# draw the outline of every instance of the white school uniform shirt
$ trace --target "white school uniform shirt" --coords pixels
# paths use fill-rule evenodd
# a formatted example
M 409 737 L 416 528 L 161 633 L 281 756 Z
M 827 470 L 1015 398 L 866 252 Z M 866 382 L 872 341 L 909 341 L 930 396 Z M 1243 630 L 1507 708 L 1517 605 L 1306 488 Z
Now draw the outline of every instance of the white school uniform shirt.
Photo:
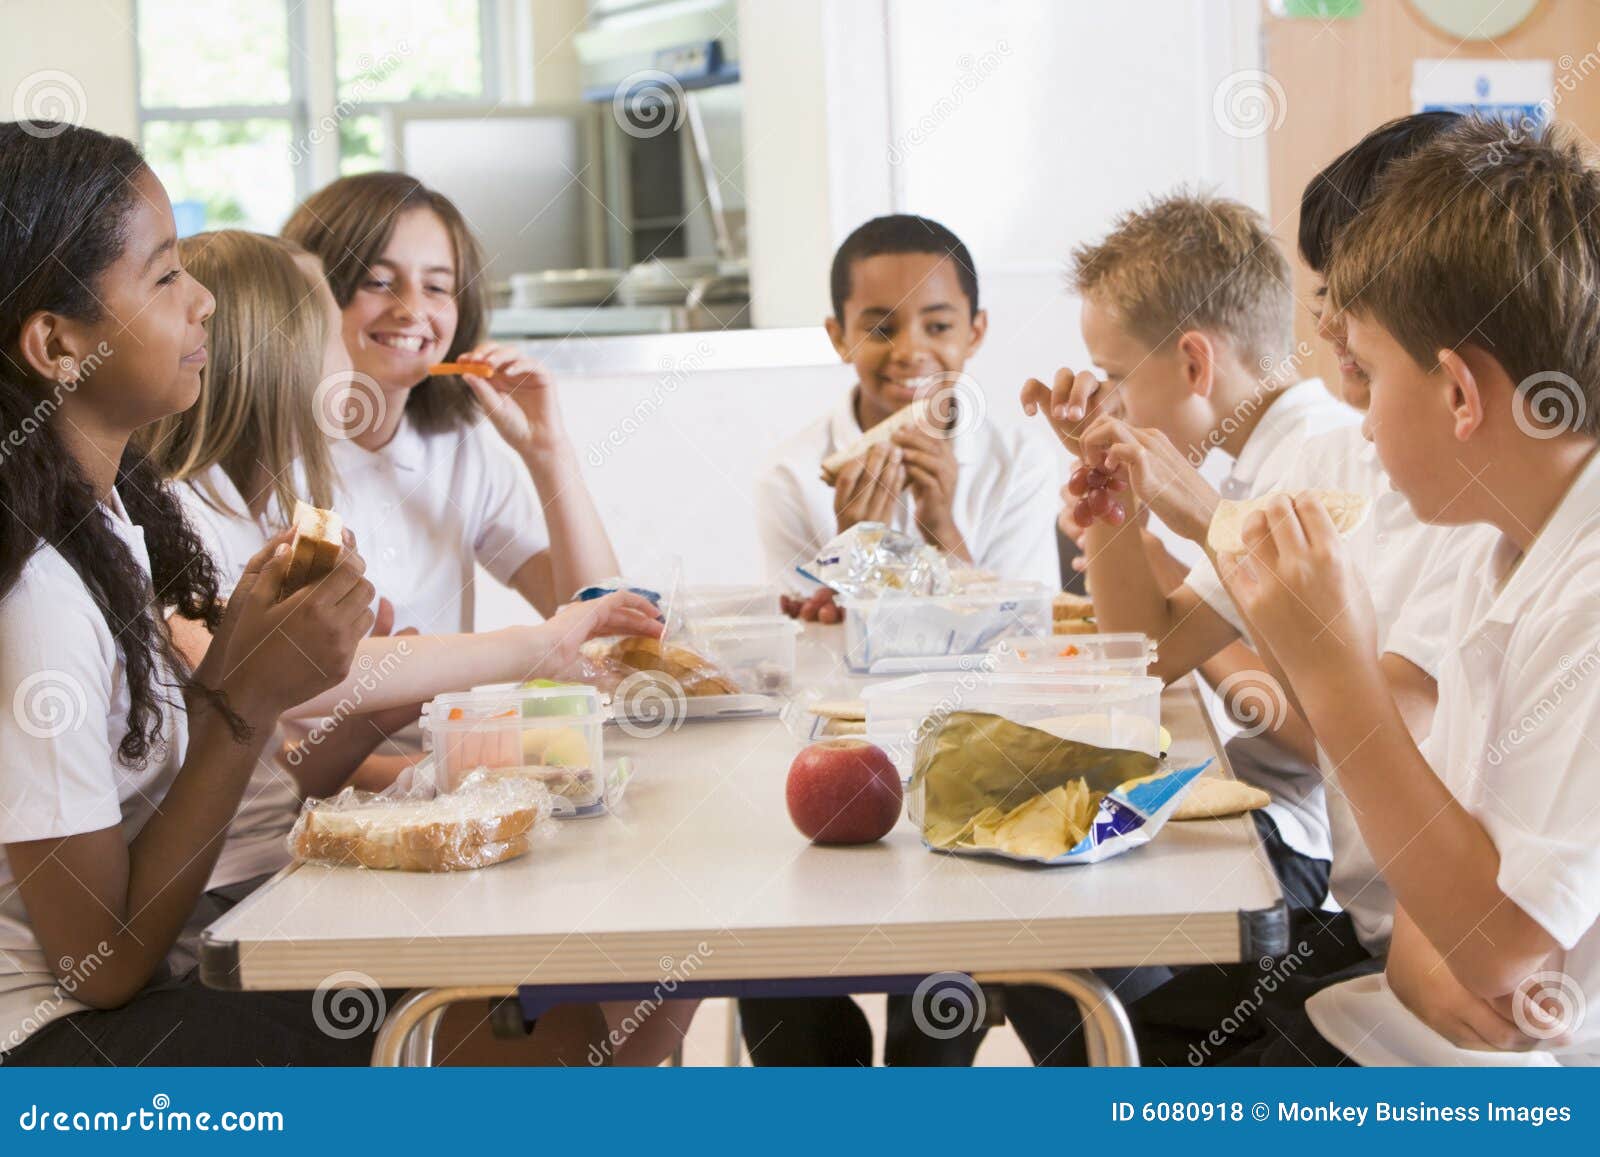
M 987 421 L 958 431 L 953 441 L 959 471 L 953 505 L 954 520 L 977 566 L 1004 579 L 1033 580 L 1060 587 L 1060 567 L 1055 526 L 1060 504 L 1058 474 L 1047 447 L 1018 430 L 1002 430 Z M 794 571 L 796 566 L 808 564 L 837 533 L 833 488 L 820 478 L 820 462 L 863 436 L 855 411 L 854 388 L 827 414 L 781 444 L 756 480 L 756 507 L 767 576 L 792 589 L 816 589 Z M 914 506 L 907 492 L 889 520 L 893 528 L 915 534 Z
M 116 639 L 77 572 L 54 547 L 43 544 L 25 565 L 16 585 L 0 605 L 0 845 L 84 834 L 118 827 L 125 842 L 131 842 L 154 813 L 180 769 L 187 749 L 186 713 L 178 693 L 162 689 L 173 677 L 158 661 L 152 680 L 161 709 L 161 742 L 153 746 L 143 768 L 128 768 L 118 757 L 131 698 Z M 68 980 L 58 983 L 33 932 L 9 858 L 0 853 L 0 1054 L 9 1051 L 50 1021 L 86 1009 L 70 992 L 107 961 L 92 951 L 67 970 Z M 99 513 L 128 548 L 148 581 L 150 568 L 143 530 L 130 523 L 115 491 Z
M 354 534 L 377 594 L 395 605 L 395 630 L 414 627 L 422 634 L 466 633 L 474 630 L 474 566 L 479 563 L 497 580 L 507 585 L 519 567 L 550 547 L 540 499 L 525 464 L 483 418 L 464 428 L 429 434 L 419 432 L 408 414 L 389 443 L 374 453 L 347 439 L 330 442 L 339 478 L 334 506 Z
M 279 727 L 258 758 L 206 889 L 227 887 L 277 871 L 290 863 L 286 840 L 303 800 L 296 780 L 279 761 L 286 733 Z M 189 523 L 219 568 L 219 595 L 230 596 L 252 558 L 289 522 L 274 498 L 261 518 L 250 514 L 243 497 L 221 466 L 212 466 L 203 477 L 227 508 L 219 510 L 195 480 L 173 485 Z
M 1338 430 L 1358 427 L 1360 414 L 1333 396 L 1319 379 L 1307 379 L 1281 390 L 1260 416 L 1218 489 L 1225 499 L 1250 498 L 1274 488 L 1297 461 L 1310 441 Z M 1315 859 L 1331 859 L 1332 851 L 1321 776 L 1316 767 L 1282 749 L 1266 735 L 1239 734 L 1224 743 L 1229 762 L 1238 778 L 1267 791 L 1273 800 L 1266 808 L 1283 840 L 1293 851 Z M 1185 581 L 1210 604 L 1215 596 L 1229 601 L 1208 561 L 1202 553 Z M 1216 595 L 1207 594 L 1207 580 L 1215 587 Z
M 1367 517 L 1345 540 L 1345 549 L 1371 593 L 1381 650 L 1397 654 L 1435 678 L 1447 647 L 1451 594 L 1466 551 L 1494 536 L 1487 527 L 1440 527 L 1419 522 L 1405 497 L 1392 487 L 1372 445 L 1357 426 L 1344 426 L 1304 443 L 1287 470 L 1258 491 L 1321 488 L 1344 490 L 1365 495 L 1371 503 Z M 1356 818 L 1338 783 L 1336 769 L 1320 747 L 1318 752 L 1332 857 L 1329 895 L 1350 916 L 1361 944 L 1374 954 L 1385 952 L 1392 928 L 1394 899 L 1360 833 Z M 1223 589 L 1209 558 L 1192 570 L 1187 584 L 1248 639 L 1242 615 Z
M 1542 970 L 1568 1010 L 1590 1009 L 1573 1027 L 1568 1047 L 1524 1053 L 1477 1052 L 1455 1048 L 1403 1008 L 1381 975 L 1336 985 L 1314 996 L 1307 1005 L 1312 1021 L 1328 1040 L 1362 1065 L 1594 1065 L 1600 1059 L 1600 942 L 1600 843 L 1593 834 L 1600 814 L 1600 755 L 1594 737 L 1594 721 L 1600 718 L 1600 515 L 1600 454 L 1590 459 L 1520 562 L 1514 545 L 1497 535 L 1477 541 L 1461 561 L 1448 627 L 1451 644 L 1440 669 L 1437 713 L 1422 753 L 1435 774 L 1485 829 L 1499 853 L 1498 888 L 1561 946 Z

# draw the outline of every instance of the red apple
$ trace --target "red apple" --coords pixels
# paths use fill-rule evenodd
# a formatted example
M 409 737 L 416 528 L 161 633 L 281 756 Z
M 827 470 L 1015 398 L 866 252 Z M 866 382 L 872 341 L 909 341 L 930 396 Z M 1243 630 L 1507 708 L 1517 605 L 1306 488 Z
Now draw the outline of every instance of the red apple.
M 802 750 L 790 766 L 786 786 L 786 803 L 795 826 L 813 842 L 827 844 L 863 844 L 879 840 L 893 828 L 901 813 L 903 793 L 899 772 L 884 750 L 861 739 L 846 738 L 816 742 Z

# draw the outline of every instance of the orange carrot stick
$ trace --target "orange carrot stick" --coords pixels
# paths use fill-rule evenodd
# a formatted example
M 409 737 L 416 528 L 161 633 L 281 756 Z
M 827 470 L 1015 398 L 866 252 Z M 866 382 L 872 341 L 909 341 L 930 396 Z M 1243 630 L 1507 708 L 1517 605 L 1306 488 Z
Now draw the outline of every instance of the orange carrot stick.
M 445 362 L 429 366 L 429 376 L 442 376 L 468 374 L 483 377 L 490 377 L 493 372 L 492 367 L 485 363 L 465 362 Z

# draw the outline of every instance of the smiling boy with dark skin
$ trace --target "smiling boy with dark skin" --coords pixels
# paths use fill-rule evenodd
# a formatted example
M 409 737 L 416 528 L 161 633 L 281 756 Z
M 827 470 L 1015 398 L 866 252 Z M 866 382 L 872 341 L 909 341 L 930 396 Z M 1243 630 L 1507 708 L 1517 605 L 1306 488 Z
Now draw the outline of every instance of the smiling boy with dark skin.
M 1007 578 L 1059 581 L 1053 534 L 1055 470 L 1042 447 L 1013 433 L 1000 432 L 982 421 L 981 402 L 965 368 L 988 334 L 988 314 L 979 307 L 977 279 L 971 253 L 952 231 L 926 218 L 896 214 L 866 222 L 847 238 L 834 257 L 830 280 L 833 313 L 823 322 L 831 344 L 857 377 L 851 392 L 834 410 L 783 444 L 757 482 L 758 523 L 768 574 L 786 583 L 835 535 L 861 522 L 881 522 L 921 538 L 960 565 L 973 565 Z M 831 488 L 818 477 L 820 463 L 921 398 L 932 399 L 932 417 L 907 423 L 887 439 L 842 467 Z M 786 610 L 810 621 L 839 622 L 841 613 L 825 589 L 785 600 Z

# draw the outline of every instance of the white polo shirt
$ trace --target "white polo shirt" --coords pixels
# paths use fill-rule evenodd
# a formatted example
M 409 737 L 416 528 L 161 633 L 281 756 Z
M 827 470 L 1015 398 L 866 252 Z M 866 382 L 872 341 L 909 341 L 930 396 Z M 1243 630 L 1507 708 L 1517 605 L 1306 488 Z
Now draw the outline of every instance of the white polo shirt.
M 1055 526 L 1060 503 L 1058 475 L 1047 446 L 1018 429 L 1003 430 L 986 420 L 954 436 L 954 451 L 959 470 L 953 505 L 954 520 L 977 566 L 1006 579 L 1035 580 L 1059 587 L 1061 577 Z M 830 414 L 820 418 L 781 445 L 756 480 L 756 511 L 768 577 L 793 589 L 815 589 L 794 570 L 809 561 L 837 534 L 833 488 L 820 478 L 820 462 L 829 455 L 854 443 L 863 433 L 855 414 L 855 389 L 850 390 Z M 915 534 L 914 507 L 908 491 L 898 504 L 889 523 L 895 528 Z
M 550 548 L 540 499 L 525 464 L 484 419 L 459 430 L 423 435 L 406 416 L 388 445 L 373 453 L 346 439 L 330 442 L 339 476 L 335 507 L 352 531 L 378 594 L 395 604 L 395 630 L 414 627 L 422 634 L 465 633 L 474 630 L 474 568 L 477 563 L 506 585 L 524 562 Z
M 228 887 L 280 869 L 291 861 L 285 841 L 303 801 L 298 784 L 278 758 L 284 747 L 284 733 L 281 726 L 258 758 L 206 889 Z M 173 485 L 188 520 L 217 564 L 222 597 L 230 596 L 250 561 L 288 522 L 274 498 L 261 518 L 250 515 L 242 495 L 220 466 L 211 467 L 204 476 L 228 509 L 220 511 L 193 481 Z
M 0 845 L 119 829 L 125 842 L 131 842 L 154 813 L 181 768 L 187 748 L 186 713 L 180 697 L 161 688 L 173 678 L 159 663 L 152 680 L 162 707 L 162 742 L 152 747 L 144 768 L 129 768 L 116 754 L 128 730 L 126 718 L 131 699 L 115 638 L 77 572 L 54 547 L 43 544 L 25 565 L 16 585 L 0 605 Z M 12 1049 L 51 1020 L 86 1009 L 69 994 L 80 978 L 105 962 L 87 957 L 68 970 L 69 981 L 58 984 L 34 935 L 8 856 L 0 855 L 0 1054 Z M 115 492 L 100 514 L 130 551 L 148 582 L 149 560 L 142 529 L 130 523 Z
M 1281 390 L 1261 415 L 1218 489 L 1224 498 L 1242 499 L 1268 491 L 1291 469 L 1311 440 L 1338 430 L 1358 428 L 1360 414 L 1334 397 L 1319 379 L 1307 379 Z M 1224 743 L 1230 764 L 1239 778 L 1268 792 L 1273 799 L 1266 809 L 1286 845 L 1302 855 L 1327 861 L 1332 854 L 1321 776 L 1316 767 L 1289 753 L 1264 735 L 1237 734 Z M 1208 582 L 1224 602 L 1230 602 L 1203 551 L 1185 581 L 1211 604 Z M 1209 707 L 1216 695 L 1208 686 L 1205 698 Z
M 1345 542 L 1357 572 L 1364 577 L 1372 597 L 1381 649 L 1401 656 L 1435 678 L 1447 647 L 1450 597 L 1466 551 L 1494 537 L 1489 527 L 1437 527 L 1419 522 L 1405 497 L 1392 487 L 1372 445 L 1357 426 L 1345 426 L 1303 443 L 1285 471 L 1255 491 L 1331 488 L 1362 494 L 1372 503 L 1367 517 Z M 1385 952 L 1392 928 L 1394 900 L 1362 838 L 1355 816 L 1338 785 L 1335 767 L 1318 749 L 1331 850 L 1330 895 L 1352 918 L 1359 940 L 1374 954 Z M 1243 619 L 1224 589 L 1209 558 L 1190 571 L 1189 586 L 1248 639 Z
M 1600 454 L 1592 457 L 1524 556 L 1499 535 L 1478 542 L 1461 560 L 1448 628 L 1451 645 L 1441 666 L 1435 724 L 1421 750 L 1430 767 L 1463 806 L 1483 825 L 1499 853 L 1498 888 L 1561 945 L 1543 967 L 1570 1007 L 1587 1003 L 1589 1014 L 1573 1027 L 1572 1044 L 1558 1051 L 1486 1054 L 1501 1065 L 1600 1064 L 1600 881 L 1600 843 L 1594 831 L 1600 812 L 1600 751 L 1592 734 L 1600 712 L 1600 477 Z M 1486 1053 L 1456 1049 L 1405 1010 L 1381 976 L 1328 988 L 1307 1003 L 1312 1020 L 1328 1040 L 1361 1064 L 1484 1064 Z

